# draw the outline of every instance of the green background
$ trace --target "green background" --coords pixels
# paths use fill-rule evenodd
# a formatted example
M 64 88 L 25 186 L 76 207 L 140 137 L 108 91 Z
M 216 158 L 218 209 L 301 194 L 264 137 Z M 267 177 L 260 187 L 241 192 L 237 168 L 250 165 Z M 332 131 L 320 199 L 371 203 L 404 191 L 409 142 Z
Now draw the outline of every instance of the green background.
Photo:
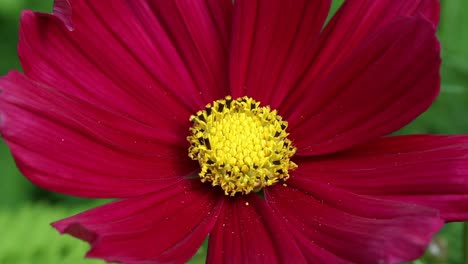
M 27 181 L 17 170 L 5 144 L 0 139 L 0 264 L 22 264 L 45 263 L 49 264 L 104 263 L 97 260 L 86 260 L 82 258 L 88 247 L 85 243 L 67 236 L 60 236 L 50 227 L 49 223 L 102 203 L 102 201 L 86 200 L 55 194 L 39 189 Z M 438 33 L 442 46 L 443 65 L 442 70 L 442 93 L 431 109 L 399 133 L 468 133 L 468 65 L 468 16 L 466 12 L 468 5 L 468 0 L 444 0 L 442 4 L 441 22 Z M 18 22 L 22 8 L 50 12 L 53 0 L 0 0 L 0 75 L 4 75 L 13 68 L 20 69 L 16 53 Z M 463 263 L 463 223 L 453 223 L 447 225 L 434 239 L 425 257 L 414 263 Z M 193 263 L 203 263 L 205 244 L 194 257 Z M 344 1 L 334 1 L 334 11 L 340 4 Z

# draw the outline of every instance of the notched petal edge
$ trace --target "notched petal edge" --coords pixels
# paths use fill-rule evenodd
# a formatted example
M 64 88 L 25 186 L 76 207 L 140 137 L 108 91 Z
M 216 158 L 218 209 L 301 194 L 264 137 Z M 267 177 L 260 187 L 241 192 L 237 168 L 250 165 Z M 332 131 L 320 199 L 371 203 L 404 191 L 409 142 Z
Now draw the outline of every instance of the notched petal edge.
M 70 3 L 69 0 L 54 0 L 53 11 L 53 15 L 59 18 L 64 24 L 69 31 L 73 31 L 74 30 L 74 26 L 72 20 L 72 8 Z

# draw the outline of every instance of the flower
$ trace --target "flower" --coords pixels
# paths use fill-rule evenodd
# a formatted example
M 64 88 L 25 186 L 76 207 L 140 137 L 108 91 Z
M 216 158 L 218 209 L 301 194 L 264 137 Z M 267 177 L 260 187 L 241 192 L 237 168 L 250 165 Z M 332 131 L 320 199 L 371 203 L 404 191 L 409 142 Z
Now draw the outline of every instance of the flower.
M 435 32 L 439 17 L 439 2 L 435 0 L 347 0 L 322 31 L 330 6 L 330 0 L 190 0 L 118 0 L 112 1 L 56 0 L 53 15 L 24 11 L 21 18 L 19 52 L 24 74 L 13 71 L 0 79 L 0 130 L 24 175 L 34 183 L 49 190 L 82 197 L 119 198 L 113 202 L 54 223 L 55 229 L 91 243 L 89 257 L 125 263 L 183 262 L 188 261 L 209 234 L 208 263 L 233 262 L 392 263 L 419 258 L 432 236 L 444 222 L 468 219 L 468 136 L 428 135 L 386 136 L 407 124 L 427 109 L 439 92 L 440 47 Z

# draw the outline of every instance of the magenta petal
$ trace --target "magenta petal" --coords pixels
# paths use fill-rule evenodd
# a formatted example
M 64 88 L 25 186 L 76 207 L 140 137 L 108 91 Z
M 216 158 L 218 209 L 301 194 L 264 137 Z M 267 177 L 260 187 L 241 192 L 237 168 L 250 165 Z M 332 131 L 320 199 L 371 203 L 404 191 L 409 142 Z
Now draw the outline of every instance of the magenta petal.
M 53 226 L 62 233 L 66 233 L 91 243 L 91 249 L 86 256 L 94 258 L 101 258 L 110 262 L 118 261 L 126 263 L 164 263 L 171 262 L 182 263 L 188 260 L 196 251 L 211 230 L 219 213 L 222 203 L 213 192 L 210 192 L 198 180 L 190 182 L 181 182 L 158 192 L 136 197 L 129 198 L 108 204 L 54 223 Z
M 345 261 L 355 263 L 396 263 L 412 260 L 420 257 L 432 236 L 442 225 L 443 221 L 439 218 L 436 210 L 409 204 L 357 195 L 319 183 L 294 178 L 287 182 L 295 188 L 277 185 L 265 191 L 265 197 L 275 213 L 283 218 L 302 247 L 301 249 L 309 255 L 315 256 L 326 251 L 337 256 L 326 260 L 322 259 L 321 263 L 341 263 Z
M 63 23 L 64 23 L 68 30 L 72 31 L 74 28 L 72 19 L 72 9 L 69 0 L 54 0 L 53 13 L 56 16 L 61 19 Z
M 439 0 L 381 0 L 377 1 L 359 0 L 347 0 L 342 6 L 325 28 L 320 37 L 318 45 L 314 46 L 315 54 L 313 62 L 304 74 L 300 84 L 294 89 L 286 99 L 285 106 L 293 105 L 305 95 L 311 88 L 313 84 L 318 82 L 327 75 L 338 65 L 357 49 L 368 37 L 378 32 L 387 25 L 402 17 L 423 15 L 425 18 L 430 20 L 432 24 L 437 25 L 439 20 L 440 5 Z
M 109 32 L 96 22 L 91 25 L 84 24 L 79 14 L 86 16 L 86 19 L 96 18 L 91 14 L 87 16 L 73 8 L 73 15 L 74 30 L 70 32 L 56 16 L 35 13 L 28 11 L 23 12 L 21 20 L 18 52 L 24 72 L 29 78 L 55 88 L 66 94 L 79 98 L 99 106 L 128 116 L 140 122 L 156 126 L 169 121 L 172 127 L 183 126 L 195 107 L 191 108 L 189 102 L 176 97 L 178 91 L 184 91 L 185 96 L 195 93 L 181 87 L 191 87 L 182 81 L 180 76 L 175 76 L 167 70 L 173 68 L 154 65 L 160 61 L 156 55 L 147 55 L 152 46 L 150 41 L 145 42 L 146 46 L 142 44 L 134 52 L 145 50 L 147 59 L 152 58 L 153 65 L 146 66 L 139 60 Z M 180 83 L 163 84 L 161 80 L 156 79 L 157 75 L 153 72 L 148 72 L 145 68 L 165 70 L 164 76 L 176 80 Z M 134 41 L 141 41 L 146 38 L 126 36 Z M 131 34 L 136 32 L 136 26 Z M 172 93 L 171 88 L 176 89 Z
M 233 22 L 233 36 L 230 55 L 230 82 L 231 92 L 234 97 L 250 96 L 266 105 L 276 108 L 283 99 L 294 86 L 307 66 L 312 60 L 313 55 L 312 48 L 318 37 L 328 13 L 331 1 L 327 0 L 314 1 L 302 0 L 287 1 L 279 0 L 236 0 Z
M 286 117 L 290 125 L 291 137 L 298 148 L 298 155 L 316 155 L 339 151 L 355 145 L 395 131 L 410 122 L 429 107 L 439 92 L 440 84 L 440 48 L 433 25 L 420 17 L 401 19 L 382 29 L 379 33 L 371 37 L 358 49 L 332 71 L 327 77 L 317 84 L 292 107 L 286 109 Z
M 253 194 L 248 196 L 233 197 L 225 197 L 224 205 L 213 230 L 210 234 L 207 262 L 210 263 L 306 263 L 304 257 L 300 251 L 285 225 L 281 222 L 277 216 L 273 215 L 271 210 L 259 196 Z
M 320 68 L 330 68 L 352 52 L 368 36 L 378 31 L 385 26 L 402 17 L 411 16 L 418 16 L 422 15 L 427 19 L 435 26 L 439 23 L 440 5 L 439 0 L 381 0 L 377 1 L 357 0 L 348 0 L 342 6 L 327 26 L 321 36 L 319 54 L 313 66 L 316 70 Z
M 184 65 L 173 65 L 174 70 L 178 71 L 185 67 L 188 71 L 192 79 L 193 84 L 198 90 L 198 96 L 203 99 L 203 103 L 196 110 L 203 108 L 206 104 L 219 99 L 227 95 L 229 91 L 228 86 L 227 66 L 229 44 L 231 33 L 231 19 L 233 8 L 232 0 L 175 1 L 143 1 L 146 5 L 136 5 L 145 16 L 151 10 L 159 23 L 153 20 L 149 21 L 148 25 L 159 24 L 170 38 L 179 55 L 182 59 Z M 156 31 L 153 35 L 160 37 L 161 33 Z M 174 63 L 174 62 L 168 59 L 168 63 Z M 126 0 L 130 3 L 133 5 L 133 1 Z M 104 9 L 107 5 L 102 4 Z
M 229 24 L 224 26 L 216 24 L 220 21 L 219 17 L 229 14 L 232 4 L 226 5 L 224 1 L 218 1 L 211 6 L 205 1 L 138 1 L 115 0 L 110 6 L 107 2 L 75 0 L 71 1 L 71 11 L 59 7 L 66 5 L 63 1 L 56 1 L 56 15 L 39 14 L 28 11 L 23 13 L 21 23 L 19 53 L 25 74 L 30 78 L 61 90 L 63 92 L 127 115 L 135 119 L 155 126 L 170 121 L 171 126 L 186 125 L 189 116 L 209 102 L 227 94 L 227 51 L 224 43 L 229 35 Z M 73 23 L 73 32 L 63 26 L 64 14 L 72 14 L 69 18 Z M 165 20 L 167 15 L 171 16 L 172 26 Z
M 316 182 L 325 182 L 356 193 L 420 204 L 438 209 L 445 220 L 452 221 L 468 221 L 468 136 L 413 135 L 415 136 L 407 136 L 387 137 L 338 154 L 332 155 L 322 158 L 311 158 L 301 159 L 299 167 L 294 173 L 298 177 L 307 178 Z
M 0 79 L 0 131 L 16 159 L 17 164 L 26 177 L 41 187 L 55 191 L 79 196 L 94 197 L 124 197 L 154 191 L 195 172 L 197 165 L 188 158 L 184 134 L 175 135 L 163 127 L 150 127 L 118 114 L 102 110 L 91 104 L 68 97 L 59 92 L 31 81 L 17 72 L 13 72 Z

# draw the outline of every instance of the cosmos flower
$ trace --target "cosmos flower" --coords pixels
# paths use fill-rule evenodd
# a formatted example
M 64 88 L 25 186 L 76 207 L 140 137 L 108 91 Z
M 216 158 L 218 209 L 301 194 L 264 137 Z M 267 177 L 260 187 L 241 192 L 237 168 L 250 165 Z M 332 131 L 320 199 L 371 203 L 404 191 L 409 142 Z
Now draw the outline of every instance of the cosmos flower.
M 468 220 L 468 137 L 436 135 L 387 136 L 410 122 L 429 107 L 439 92 L 440 47 L 435 32 L 439 17 L 439 3 L 435 0 L 348 0 L 325 27 L 331 0 L 140 0 L 88 1 L 84 0 L 56 0 L 53 15 L 24 11 L 21 18 L 19 53 L 24 73 L 13 71 L 0 79 L 0 130 L 24 175 L 37 185 L 50 190 L 80 197 L 117 198 L 116 201 L 54 223 L 54 228 L 90 243 L 89 257 L 124 263 L 187 262 L 208 235 L 207 263 L 277 262 L 302 263 L 394 263 L 418 258 L 434 234 L 446 221 Z

